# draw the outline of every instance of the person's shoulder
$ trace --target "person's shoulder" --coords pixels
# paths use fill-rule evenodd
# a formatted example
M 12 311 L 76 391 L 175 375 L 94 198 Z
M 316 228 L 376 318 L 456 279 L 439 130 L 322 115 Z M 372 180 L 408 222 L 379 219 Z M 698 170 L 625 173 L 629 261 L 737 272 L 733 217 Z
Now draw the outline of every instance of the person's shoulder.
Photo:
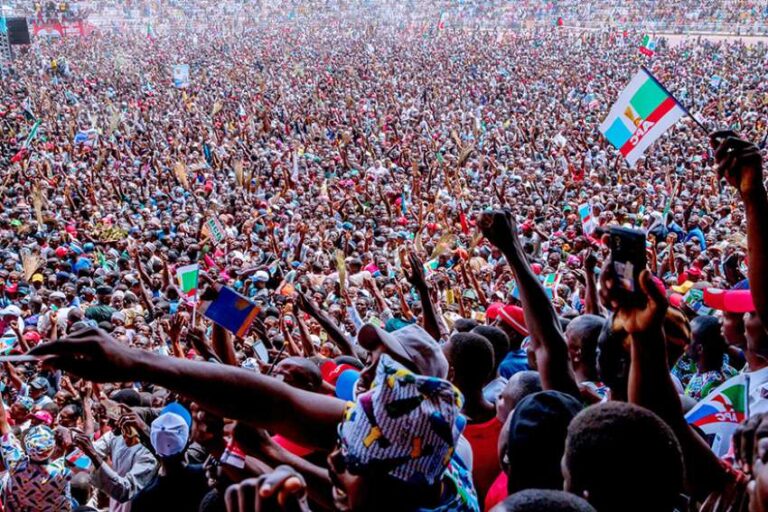
M 154 497 L 159 491 L 159 486 L 160 478 L 159 474 L 156 474 L 143 489 L 139 490 L 137 494 L 131 499 L 132 510 L 149 510 L 149 504 L 154 503 Z

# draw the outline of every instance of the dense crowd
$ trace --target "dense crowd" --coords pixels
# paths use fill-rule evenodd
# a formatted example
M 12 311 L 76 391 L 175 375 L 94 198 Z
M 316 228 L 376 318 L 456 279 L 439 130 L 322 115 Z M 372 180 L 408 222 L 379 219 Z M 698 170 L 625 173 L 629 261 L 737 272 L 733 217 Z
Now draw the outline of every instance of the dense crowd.
M 384 3 L 366 2 L 312 13 L 310 3 L 272 4 L 227 6 L 242 15 L 206 27 L 173 23 L 211 15 L 216 6 L 165 5 L 165 22 L 142 33 L 105 30 L 86 39 L 39 40 L 19 52 L 0 89 L 0 353 L 32 357 L 2 359 L 0 440 L 3 467 L 1 503 L 6 511 L 264 511 L 268 510 L 571 511 L 768 511 L 768 330 L 768 233 L 762 223 L 768 212 L 762 161 L 767 135 L 766 47 L 733 41 L 660 42 L 652 59 L 637 51 L 642 32 L 609 29 L 583 33 L 547 26 L 517 31 L 461 31 L 441 26 L 438 5 L 411 3 L 413 19 L 432 19 L 430 24 L 378 23 L 365 12 L 393 20 Z M 643 64 L 714 134 L 685 117 L 632 168 L 597 130 L 614 99 Z M 645 231 L 647 262 L 632 300 L 620 292 L 607 237 L 616 225 Z M 743 425 L 723 439 L 688 423 L 683 415 L 718 396 L 720 385 L 747 376 L 743 407 L 718 399 Z M 259 311 L 249 328 L 236 334 L 209 320 L 202 307 L 224 288 L 234 289 Z M 762 18 L 765 2 L 733 2 L 700 6 L 704 15 L 727 19 L 748 6 Z M 198 264 L 200 290 L 189 296 L 176 271 Z M 630 2 L 624 16 L 646 3 L 660 20 L 674 16 L 657 2 Z M 483 18 L 483 3 L 456 6 L 475 21 Z M 189 85 L 174 82 L 173 67 L 189 65 Z M 519 7 L 554 10 L 559 3 L 520 2 Z M 602 12 L 601 2 L 580 2 L 593 13 Z

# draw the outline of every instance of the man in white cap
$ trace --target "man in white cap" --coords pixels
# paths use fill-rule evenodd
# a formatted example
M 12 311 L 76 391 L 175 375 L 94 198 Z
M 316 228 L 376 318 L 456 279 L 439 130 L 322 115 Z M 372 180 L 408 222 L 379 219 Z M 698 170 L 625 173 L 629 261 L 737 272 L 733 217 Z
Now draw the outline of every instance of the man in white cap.
M 209 489 L 206 475 L 202 465 L 185 463 L 185 454 L 193 421 L 189 411 L 175 402 L 165 407 L 160 415 L 152 423 L 150 429 L 150 438 L 152 446 L 160 462 L 160 469 L 155 477 L 132 501 L 132 510 L 139 510 L 145 512 L 175 510 L 195 510 Z

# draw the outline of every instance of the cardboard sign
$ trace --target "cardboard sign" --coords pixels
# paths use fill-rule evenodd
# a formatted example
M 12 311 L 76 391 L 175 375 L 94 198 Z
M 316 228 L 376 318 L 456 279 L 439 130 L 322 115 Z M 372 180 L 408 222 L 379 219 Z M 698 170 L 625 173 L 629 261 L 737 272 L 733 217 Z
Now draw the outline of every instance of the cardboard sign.
M 216 216 L 205 222 L 205 227 L 207 231 L 210 235 L 212 242 L 217 245 L 226 238 L 226 233 L 223 226 Z

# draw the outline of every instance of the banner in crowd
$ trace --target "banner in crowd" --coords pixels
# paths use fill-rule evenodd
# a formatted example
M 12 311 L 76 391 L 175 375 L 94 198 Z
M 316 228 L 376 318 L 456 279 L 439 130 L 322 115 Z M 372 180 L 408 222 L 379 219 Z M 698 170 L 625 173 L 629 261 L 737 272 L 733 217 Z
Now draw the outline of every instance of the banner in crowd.
M 173 66 L 172 73 L 173 83 L 176 88 L 187 88 L 190 84 L 190 70 L 189 65 L 185 64 L 177 64 Z
M 35 37 L 52 37 L 56 38 L 69 36 L 80 37 L 88 36 L 96 30 L 96 26 L 86 21 L 81 20 L 77 21 L 67 21 L 61 22 L 55 21 L 40 23 L 42 22 L 34 22 L 32 25 L 32 32 Z
M 608 116 L 600 126 L 599 130 L 611 144 L 615 146 L 625 158 L 631 167 L 637 160 L 642 157 L 646 149 L 668 129 L 687 113 L 678 102 L 644 67 L 632 79 L 613 106 Z
M 227 287 L 221 287 L 215 299 L 203 302 L 201 310 L 204 316 L 239 337 L 245 337 L 249 330 L 251 325 L 258 314 L 260 309 L 244 296 Z
M 591 234 L 594 230 L 596 226 L 595 222 L 592 216 L 592 209 L 590 203 L 586 203 L 578 206 L 578 211 L 582 225 L 583 232 L 586 234 Z

